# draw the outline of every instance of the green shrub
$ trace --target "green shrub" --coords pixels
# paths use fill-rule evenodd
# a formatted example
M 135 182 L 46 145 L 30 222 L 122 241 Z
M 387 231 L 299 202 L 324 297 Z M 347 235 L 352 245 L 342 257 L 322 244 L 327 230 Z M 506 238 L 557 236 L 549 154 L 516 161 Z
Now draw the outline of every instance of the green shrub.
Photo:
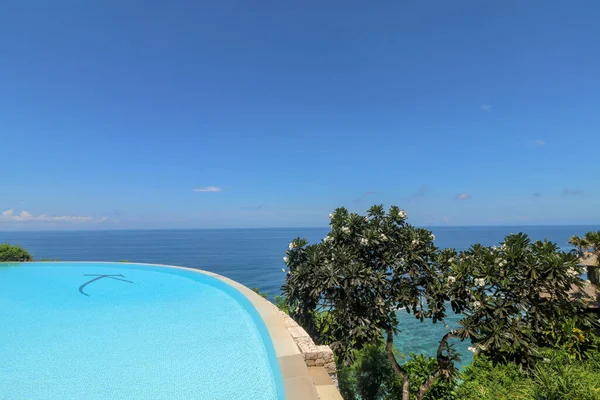
M 354 363 L 350 366 L 343 367 L 338 370 L 338 379 L 340 392 L 345 400 L 378 400 L 400 398 L 395 396 L 397 392 L 401 398 L 401 383 L 397 382 L 398 378 L 392 368 L 384 348 L 380 345 L 368 345 L 359 351 L 356 351 Z
M 511 363 L 504 365 L 493 365 L 492 361 L 484 356 L 475 356 L 472 361 L 461 374 L 462 383 L 457 387 L 456 393 L 458 398 L 467 400 L 526 399 L 531 398 L 527 392 L 531 383 L 526 373 L 521 370 L 516 364 Z
M 0 244 L 0 262 L 15 262 L 32 261 L 32 257 L 23 247 L 11 245 L 7 243 L 3 243 L 5 244 Z
M 282 311 L 289 315 L 290 312 L 289 307 L 289 302 L 288 302 L 286 297 L 278 295 L 274 297 L 273 304 L 277 307 Z
M 429 376 L 433 375 L 437 367 L 437 362 L 435 358 L 431 357 L 427 357 L 421 354 L 410 353 L 410 359 L 403 365 L 408 373 L 410 385 L 411 399 L 418 393 L 420 387 L 426 380 Z M 455 395 L 454 390 L 456 383 L 456 379 L 446 379 L 438 378 L 422 399 L 426 400 L 454 400 L 458 398 Z
M 260 288 L 256 287 L 252 289 L 254 292 L 263 298 L 266 299 L 268 298 L 268 296 L 266 292 L 261 292 Z
M 355 353 L 355 361 L 350 367 L 341 367 L 338 371 L 338 379 L 340 392 L 345 400 L 385 400 L 400 399 L 402 395 L 402 382 L 400 378 L 393 370 L 384 347 L 376 344 L 367 346 Z M 408 373 L 410 383 L 411 399 L 414 399 L 421 385 L 435 370 L 438 362 L 433 358 L 411 353 L 410 358 L 403 366 Z M 454 389 L 456 384 L 456 380 L 448 380 L 438 379 L 427 392 L 423 400 L 455 400 Z
M 286 297 L 280 295 L 276 295 L 273 299 L 272 303 L 279 309 L 287 314 L 289 314 L 289 302 L 288 302 Z M 268 295 L 266 292 L 262 292 L 258 287 L 252 289 L 253 291 L 263 298 L 267 300 L 269 300 Z
M 458 398 L 468 400 L 494 400 L 499 399 L 518 400 L 600 400 L 600 351 L 589 352 L 590 357 L 584 360 L 577 360 L 568 349 L 545 349 L 541 351 L 542 360 L 536 363 L 530 371 L 521 370 L 518 366 L 512 363 L 501 365 L 494 365 L 490 359 L 483 356 L 476 356 L 473 361 L 462 374 L 463 381 L 458 387 L 456 391 Z
M 600 400 L 600 357 L 596 351 L 596 358 L 588 359 L 584 361 L 579 361 L 574 358 L 569 350 L 563 349 L 559 350 L 550 350 L 545 352 L 545 361 L 538 363 L 532 373 L 533 382 L 531 394 L 533 400 Z

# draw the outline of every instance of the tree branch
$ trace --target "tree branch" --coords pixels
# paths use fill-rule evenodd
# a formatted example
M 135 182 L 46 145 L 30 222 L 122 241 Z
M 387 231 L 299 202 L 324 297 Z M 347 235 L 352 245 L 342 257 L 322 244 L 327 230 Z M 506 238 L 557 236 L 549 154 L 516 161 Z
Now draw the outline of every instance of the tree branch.
M 391 328 L 386 328 L 386 352 L 389 359 L 395 372 L 402 377 L 402 400 L 410 400 L 410 396 L 408 374 L 404 368 L 400 366 L 395 357 L 393 353 L 393 333 Z
M 428 377 L 426 381 L 420 386 L 419 391 L 416 396 L 414 400 L 422 400 L 424 396 L 431 387 L 436 381 L 439 376 L 439 372 L 436 372 Z
M 439 362 L 441 358 L 444 358 L 443 353 L 449 339 L 452 338 L 460 338 L 457 334 L 455 330 L 450 330 L 452 331 L 447 332 L 442 338 L 438 347 L 437 354 L 437 358 Z
M 443 336 L 438 347 L 437 353 L 437 357 L 438 369 L 434 374 L 430 375 L 424 383 L 420 386 L 419 391 L 414 400 L 422 400 L 425 395 L 431 387 L 437 380 L 441 375 L 447 377 L 449 373 L 448 374 L 448 369 L 450 366 L 451 360 L 446 356 L 443 353 L 449 339 L 452 338 L 459 338 L 455 330 L 451 330 Z

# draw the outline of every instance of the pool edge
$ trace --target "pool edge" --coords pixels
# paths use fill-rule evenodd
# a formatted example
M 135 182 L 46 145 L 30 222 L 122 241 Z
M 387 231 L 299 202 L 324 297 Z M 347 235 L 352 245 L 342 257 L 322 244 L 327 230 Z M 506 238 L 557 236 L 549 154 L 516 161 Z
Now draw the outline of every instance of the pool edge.
M 283 380 L 283 384 L 286 400 L 319 400 L 316 388 L 300 350 L 285 325 L 276 306 L 244 285 L 234 280 L 210 271 L 187 267 L 160 264 L 138 263 L 131 264 L 166 267 L 187 270 L 213 277 L 235 289 L 249 300 L 263 321 L 269 334 L 275 353 Z M 320 400 L 327 400 L 327 398 L 321 398 Z

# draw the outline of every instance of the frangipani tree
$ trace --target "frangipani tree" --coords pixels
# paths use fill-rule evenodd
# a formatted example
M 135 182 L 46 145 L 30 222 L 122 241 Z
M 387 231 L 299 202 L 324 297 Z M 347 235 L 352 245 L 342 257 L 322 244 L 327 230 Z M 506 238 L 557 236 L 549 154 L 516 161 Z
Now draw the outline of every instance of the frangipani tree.
M 337 356 L 344 364 L 352 363 L 354 351 L 372 343 L 378 343 L 385 334 L 388 356 L 396 372 L 403 378 L 403 399 L 409 399 L 408 377 L 405 370 L 396 360 L 393 350 L 393 338 L 399 327 L 396 311 L 403 308 L 421 318 L 431 317 L 436 321 L 443 318 L 445 309 L 439 306 L 447 298 L 441 294 L 443 271 L 439 260 L 451 258 L 446 254 L 441 255 L 434 245 L 434 235 L 428 230 L 414 227 L 406 223 L 407 214 L 397 207 L 391 207 L 386 214 L 382 205 L 370 207 L 366 216 L 350 213 L 345 208 L 340 208 L 330 215 L 331 232 L 318 244 L 308 246 L 305 240 L 298 238 L 291 243 L 285 259 L 289 271 L 283 291 L 289 302 L 292 316 L 299 322 L 316 338 L 329 343 Z M 440 354 L 448 361 L 439 375 L 450 377 L 456 372 L 451 361 L 456 359 L 456 354 L 444 346 Z M 326 314 L 328 323 L 318 325 L 319 318 Z
M 288 274 L 283 291 L 289 302 L 290 314 L 318 341 L 330 344 L 339 360 L 346 365 L 352 363 L 355 351 L 384 339 L 388 357 L 394 370 L 402 380 L 402 399 L 409 400 L 410 390 L 407 371 L 396 359 L 393 349 L 394 336 L 400 329 L 397 311 L 402 308 L 421 320 L 429 319 L 434 323 L 443 322 L 449 312 L 463 315 L 458 328 L 449 331 L 441 338 L 437 353 L 437 368 L 419 387 L 415 399 L 422 399 L 437 379 L 450 379 L 456 376 L 455 362 L 459 356 L 448 342 L 450 338 L 471 339 L 473 351 L 487 355 L 497 362 L 516 362 L 526 366 L 536 357 L 538 348 L 563 339 L 565 320 L 576 320 L 577 329 L 586 330 L 597 328 L 597 322 L 585 312 L 584 303 L 570 296 L 571 287 L 583 285 L 576 256 L 559 251 L 555 244 L 547 242 L 531 242 L 525 234 L 509 235 L 499 248 L 476 245 L 460 254 L 450 249 L 440 250 L 435 247 L 433 234 L 428 230 L 411 226 L 406 221 L 406 212 L 392 206 L 386 214 L 382 206 L 372 206 L 364 217 L 341 208 L 330 215 L 331 232 L 320 243 L 312 245 L 299 238 L 290 243 L 285 259 Z
M 452 264 L 446 281 L 452 309 L 464 315 L 456 334 L 462 338 L 468 338 L 473 342 L 472 351 L 483 354 L 500 363 L 513 362 L 527 366 L 538 356 L 539 347 L 553 345 L 555 341 L 565 340 L 562 328 L 566 321 L 575 321 L 577 329 L 592 330 L 598 328 L 597 317 L 587 313 L 584 303 L 570 294 L 573 287 L 581 287 L 584 283 L 580 276 L 581 270 L 576 256 L 560 251 L 556 244 L 546 241 L 531 242 L 527 235 L 521 233 L 507 236 L 500 247 L 487 247 L 475 245 L 460 254 Z

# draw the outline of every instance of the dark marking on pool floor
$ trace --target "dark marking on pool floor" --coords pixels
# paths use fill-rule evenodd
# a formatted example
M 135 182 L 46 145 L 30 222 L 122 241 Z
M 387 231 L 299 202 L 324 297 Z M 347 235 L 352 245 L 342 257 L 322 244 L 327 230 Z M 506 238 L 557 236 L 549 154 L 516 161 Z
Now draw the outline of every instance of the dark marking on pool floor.
M 89 295 L 83 291 L 84 287 L 88 285 L 93 282 L 94 282 L 103 278 L 108 278 L 125 282 L 132 283 L 134 282 L 125 279 L 121 279 L 121 278 L 125 278 L 125 276 L 121 274 L 116 275 L 100 274 L 101 275 L 95 274 L 84 274 L 84 276 L 94 276 L 95 278 L 90 280 L 79 287 L 79 292 L 84 295 L 89 297 Z

